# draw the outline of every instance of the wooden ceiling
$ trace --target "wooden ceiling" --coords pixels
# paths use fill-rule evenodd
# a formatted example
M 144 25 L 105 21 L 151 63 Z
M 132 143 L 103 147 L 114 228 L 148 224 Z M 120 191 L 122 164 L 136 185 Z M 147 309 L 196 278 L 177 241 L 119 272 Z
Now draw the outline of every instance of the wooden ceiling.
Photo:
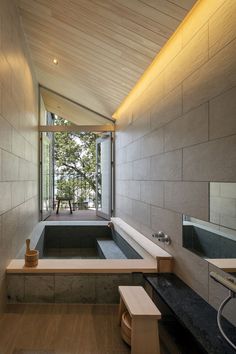
M 108 117 L 112 115 L 160 50 L 176 29 L 196 0 L 19 0 L 20 13 L 22 17 L 23 26 L 34 64 L 38 80 L 40 84 L 66 97 Z M 58 65 L 53 64 L 53 58 L 58 58 Z

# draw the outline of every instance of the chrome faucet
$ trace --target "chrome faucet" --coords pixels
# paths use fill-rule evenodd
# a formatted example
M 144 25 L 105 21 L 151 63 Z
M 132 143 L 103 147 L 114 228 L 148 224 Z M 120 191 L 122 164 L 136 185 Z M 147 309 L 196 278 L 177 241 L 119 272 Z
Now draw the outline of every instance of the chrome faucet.
M 114 230 L 114 225 L 111 221 L 107 223 L 109 224 L 107 226 L 112 230 Z
M 169 236 L 162 231 L 158 231 L 158 233 L 153 233 L 152 236 L 153 237 L 158 239 L 158 241 L 166 243 L 168 246 L 171 242 L 171 240 Z

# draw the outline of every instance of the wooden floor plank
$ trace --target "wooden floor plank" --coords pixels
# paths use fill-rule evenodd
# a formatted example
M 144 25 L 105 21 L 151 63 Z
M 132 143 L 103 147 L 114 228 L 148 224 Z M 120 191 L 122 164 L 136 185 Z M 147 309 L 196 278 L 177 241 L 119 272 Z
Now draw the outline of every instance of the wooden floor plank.
M 117 318 L 118 309 L 117 305 L 94 305 L 68 304 L 34 304 L 32 305 L 19 305 L 9 306 L 7 312 L 0 316 L 0 353 L 3 354 L 67 354 L 126 354 L 130 353 L 130 349 L 122 340 L 120 334 L 120 329 Z

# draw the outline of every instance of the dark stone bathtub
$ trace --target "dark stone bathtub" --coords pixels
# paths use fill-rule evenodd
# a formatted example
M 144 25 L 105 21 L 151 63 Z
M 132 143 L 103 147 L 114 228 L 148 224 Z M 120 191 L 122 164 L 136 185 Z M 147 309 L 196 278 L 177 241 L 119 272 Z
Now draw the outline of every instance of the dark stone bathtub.
M 117 259 L 121 258 L 134 259 L 138 259 L 143 258 L 115 231 L 113 231 L 105 225 L 60 225 L 47 225 L 46 224 L 35 248 L 39 250 L 40 258 L 48 258 L 52 259 L 59 258 L 69 259 L 74 258 L 78 258 L 97 259 L 102 258 Z M 103 242 L 102 247 L 107 249 L 101 249 L 99 242 L 97 242 L 102 240 L 105 241 L 113 241 L 111 242 Z M 118 256 L 123 253 L 123 258 Z

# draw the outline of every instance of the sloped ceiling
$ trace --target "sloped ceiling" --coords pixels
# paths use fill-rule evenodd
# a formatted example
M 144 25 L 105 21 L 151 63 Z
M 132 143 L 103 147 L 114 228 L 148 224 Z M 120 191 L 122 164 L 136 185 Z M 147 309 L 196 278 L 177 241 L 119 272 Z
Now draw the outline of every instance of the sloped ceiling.
M 67 120 L 76 125 L 101 125 L 112 124 L 113 122 L 98 114 L 93 111 L 86 109 L 82 106 L 77 104 L 50 90 L 41 87 L 40 90 L 41 96 L 43 100 L 45 107 L 47 111 L 55 114 Z
M 34 63 L 38 80 L 41 85 L 46 87 L 105 116 L 110 117 L 126 96 L 163 46 L 173 33 L 196 1 L 191 0 L 58 0 L 19 0 L 19 7 L 24 30 Z M 58 61 L 58 65 L 52 64 L 55 57 Z

